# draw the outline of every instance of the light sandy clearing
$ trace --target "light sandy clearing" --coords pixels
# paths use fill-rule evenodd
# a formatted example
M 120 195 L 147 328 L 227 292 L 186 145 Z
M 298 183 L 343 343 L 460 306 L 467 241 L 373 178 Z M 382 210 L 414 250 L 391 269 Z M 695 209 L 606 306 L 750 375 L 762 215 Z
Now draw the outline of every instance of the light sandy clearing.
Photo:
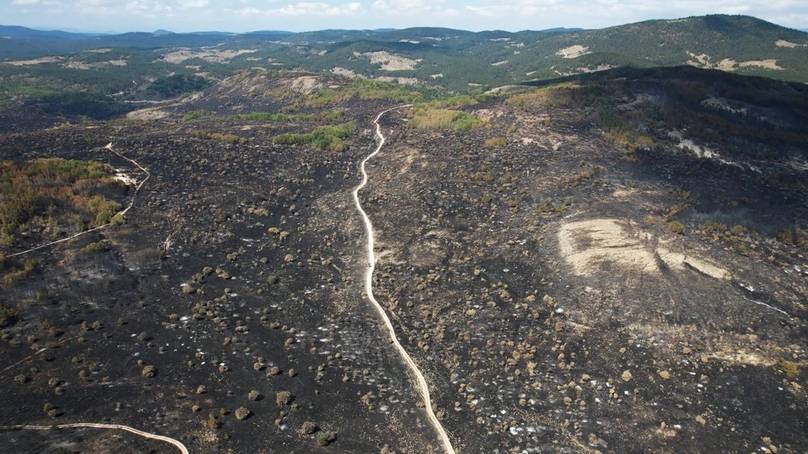
M 294 92 L 306 95 L 311 93 L 318 89 L 322 88 L 322 84 L 316 76 L 302 76 L 291 80 L 289 87 Z
M 562 71 L 554 70 L 554 72 L 560 76 L 570 76 L 580 74 L 585 74 L 597 72 L 604 71 L 615 68 L 615 66 L 608 64 L 600 64 L 597 66 L 593 66 L 579 67 L 574 69 L 570 71 Z
M 666 247 L 654 245 L 660 242 L 650 234 L 616 219 L 603 218 L 564 223 L 558 231 L 558 242 L 561 254 L 577 275 L 589 276 L 604 268 L 612 272 L 616 268 L 626 271 L 653 274 L 661 274 L 660 261 L 674 271 L 681 272 L 690 267 L 708 276 L 718 279 L 726 279 L 730 277 L 729 272 L 706 260 L 670 250 Z
M 415 85 L 421 82 L 417 78 L 409 77 L 399 77 L 382 76 L 374 78 L 376 80 L 391 83 L 396 83 L 402 85 Z
M 159 120 L 165 118 L 169 116 L 168 112 L 156 107 L 148 108 L 137 110 L 127 113 L 126 118 L 129 120 L 150 121 Z
M 767 59 L 763 60 L 755 60 L 745 61 L 738 64 L 739 67 L 744 68 L 753 67 L 757 67 L 765 69 L 776 70 L 783 70 L 784 68 L 779 65 L 776 59 Z
M 800 44 L 791 42 L 784 40 L 781 39 L 776 41 L 776 46 L 782 48 L 789 48 L 808 47 L 808 44 Z
M 698 54 L 687 52 L 690 58 L 687 62 L 688 65 L 708 69 L 717 69 L 725 71 L 733 71 L 736 65 L 736 61 L 728 58 L 723 59 L 717 63 L 713 63 L 711 55 L 705 54 Z
M 67 62 L 62 65 L 65 68 L 70 69 L 87 70 L 108 67 L 124 67 L 128 65 L 128 61 L 125 59 L 116 59 L 101 62 L 89 63 L 74 60 Z
M 368 58 L 371 64 L 375 64 L 380 65 L 380 69 L 386 71 L 399 71 L 414 70 L 422 60 L 420 59 L 413 59 L 383 51 L 379 51 L 375 52 L 368 52 L 361 54 L 354 53 L 355 56 L 364 56 Z
M 716 69 L 729 72 L 734 71 L 739 68 L 751 68 L 755 67 L 772 70 L 783 70 L 784 68 L 779 65 L 777 59 L 752 60 L 740 62 L 730 58 L 725 58 L 716 63 L 712 63 L 712 57 L 706 54 L 698 54 L 687 52 L 690 58 L 687 62 L 688 65 L 708 69 Z
M 42 57 L 34 59 L 26 60 L 7 61 L 2 63 L 8 64 L 14 66 L 26 66 L 43 64 L 52 63 L 56 63 L 62 61 L 64 57 L 52 56 Z
M 555 53 L 565 59 L 574 59 L 587 54 L 591 53 L 589 47 L 581 45 L 574 45 L 569 47 L 561 49 Z
M 184 48 L 165 53 L 159 59 L 165 62 L 175 64 L 181 64 L 187 60 L 197 58 L 214 63 L 229 63 L 232 59 L 244 54 L 248 54 L 258 52 L 254 49 L 243 49 L 233 50 L 229 49 L 223 50 L 205 50 L 195 51 L 190 49 Z
M 334 74 L 345 77 L 350 78 L 359 78 L 364 77 L 359 74 L 349 69 L 341 67 L 335 67 L 330 71 Z

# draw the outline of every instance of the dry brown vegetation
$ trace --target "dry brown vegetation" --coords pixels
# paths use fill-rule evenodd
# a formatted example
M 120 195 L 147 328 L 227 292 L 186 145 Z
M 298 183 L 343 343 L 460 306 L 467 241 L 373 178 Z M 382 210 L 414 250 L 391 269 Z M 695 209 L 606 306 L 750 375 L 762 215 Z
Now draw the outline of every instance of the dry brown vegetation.
M 494 137 L 485 140 L 484 144 L 486 148 L 494 149 L 502 147 L 507 144 L 507 139 L 504 137 Z
M 76 230 L 108 223 L 121 208 L 119 203 L 101 194 L 103 190 L 121 189 L 120 183 L 113 179 L 113 168 L 100 162 L 57 159 L 39 159 L 22 164 L 6 161 L 0 162 L 0 244 L 9 245 L 13 240 L 13 236 L 19 229 L 41 228 L 45 233 L 54 234 L 66 224 Z

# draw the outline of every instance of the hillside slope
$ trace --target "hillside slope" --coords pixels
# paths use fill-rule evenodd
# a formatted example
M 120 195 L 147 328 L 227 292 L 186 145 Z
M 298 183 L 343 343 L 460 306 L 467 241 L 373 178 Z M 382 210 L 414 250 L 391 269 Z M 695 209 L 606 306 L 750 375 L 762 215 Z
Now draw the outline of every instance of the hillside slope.
M 124 117 L 104 121 L 59 116 L 57 128 L 25 109 L 2 111 L 0 135 L 0 164 L 5 171 L 0 244 L 0 355 L 7 360 L 0 372 L 0 426 L 106 420 L 182 440 L 193 453 L 314 452 L 442 453 L 408 373 L 364 291 L 367 237 L 351 193 L 362 179 L 358 166 L 376 147 L 372 124 L 380 111 L 414 102 L 381 118 L 386 144 L 367 164 L 368 183 L 358 196 L 374 227 L 376 259 L 372 290 L 429 386 L 435 414 L 459 452 L 805 452 L 808 447 L 808 279 L 808 86 L 691 67 L 611 70 L 523 87 L 508 95 L 459 96 L 427 100 L 413 88 L 308 72 L 241 71 L 193 96 L 161 104 L 148 104 Z M 0 431 L 0 444 L 12 452 L 35 452 L 43 446 L 69 446 L 73 450 L 144 452 L 160 448 L 150 441 L 103 431 Z M 88 210 L 132 199 L 132 210 L 108 228 L 19 257 L 12 254 L 102 223 Z M 149 180 L 136 192 L 144 172 L 105 146 L 113 141 L 115 150 L 149 170 Z
M 243 69 L 259 67 L 275 70 L 333 71 L 345 75 L 440 87 L 458 91 L 478 91 L 528 80 L 540 80 L 625 66 L 643 67 L 688 65 L 808 83 L 808 33 L 786 28 L 747 16 L 714 15 L 671 20 L 656 20 L 595 30 L 560 29 L 516 32 L 497 31 L 473 32 L 440 28 L 415 28 L 400 30 L 328 30 L 302 33 L 262 32 L 239 34 L 217 33 L 133 33 L 97 36 L 69 35 L 71 39 L 58 39 L 50 32 L 16 31 L 0 40 L 0 78 L 26 78 L 33 84 L 57 80 L 69 85 L 79 80 L 81 85 L 92 89 L 88 74 L 103 72 L 101 79 L 113 77 L 142 85 L 153 79 L 176 73 L 198 74 L 212 78 L 221 78 Z M 101 64 L 98 49 L 114 49 L 117 65 Z

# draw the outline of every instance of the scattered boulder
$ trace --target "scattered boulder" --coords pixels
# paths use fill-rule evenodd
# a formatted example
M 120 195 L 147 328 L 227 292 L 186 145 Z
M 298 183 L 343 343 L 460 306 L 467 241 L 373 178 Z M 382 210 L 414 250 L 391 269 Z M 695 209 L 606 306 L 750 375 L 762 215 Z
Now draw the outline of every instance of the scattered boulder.
M 317 427 L 316 423 L 309 421 L 305 421 L 301 426 L 299 430 L 300 433 L 305 435 L 309 435 L 314 434 L 318 429 L 318 425 Z
M 621 378 L 624 382 L 628 382 L 632 380 L 633 376 L 631 372 L 628 370 L 626 370 L 622 373 Z
M 276 393 L 276 404 L 281 407 L 289 404 L 293 399 L 293 395 L 288 391 L 280 391 Z
M 146 378 L 152 378 L 156 376 L 157 372 L 157 370 L 155 366 L 151 365 L 147 365 L 143 367 L 142 372 L 142 376 Z
M 237 420 L 244 420 L 248 418 L 252 415 L 252 412 L 248 409 L 247 408 L 242 406 L 237 409 L 236 409 L 234 414 Z

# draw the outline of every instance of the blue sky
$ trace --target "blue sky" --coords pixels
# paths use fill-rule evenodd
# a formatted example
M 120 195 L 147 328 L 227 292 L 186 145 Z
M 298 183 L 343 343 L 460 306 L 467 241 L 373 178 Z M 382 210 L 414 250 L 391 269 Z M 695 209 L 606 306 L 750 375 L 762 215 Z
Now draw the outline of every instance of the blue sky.
M 0 23 L 45 28 L 114 32 L 139 30 L 148 31 L 160 28 L 178 31 L 218 30 L 225 31 L 274 30 L 302 31 L 329 28 L 375 28 L 421 26 L 442 26 L 472 30 L 501 29 L 508 30 L 541 29 L 561 26 L 595 28 L 655 18 L 674 18 L 712 13 L 748 14 L 790 27 L 803 29 L 808 28 L 808 0 L 521 0 L 505 1 L 481 0 L 161 0 L 0 0 Z

